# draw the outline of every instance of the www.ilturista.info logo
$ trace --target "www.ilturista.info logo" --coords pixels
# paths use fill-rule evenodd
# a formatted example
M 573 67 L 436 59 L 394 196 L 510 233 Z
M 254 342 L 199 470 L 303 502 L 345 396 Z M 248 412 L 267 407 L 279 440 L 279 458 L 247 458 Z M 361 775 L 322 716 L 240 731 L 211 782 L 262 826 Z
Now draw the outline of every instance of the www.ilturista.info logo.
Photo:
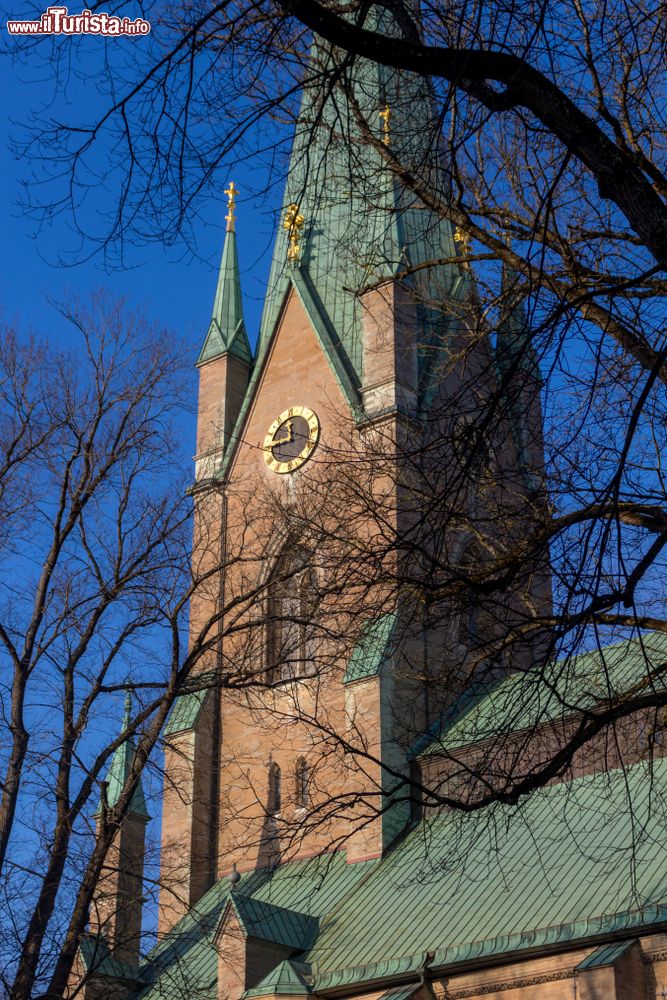
M 151 27 L 149 22 L 141 18 L 131 19 L 105 13 L 94 13 L 85 8 L 80 14 L 69 15 L 67 6 L 54 6 L 47 9 L 38 20 L 13 20 L 7 22 L 7 29 L 10 34 L 17 35 L 61 34 L 90 34 L 110 36 L 139 36 L 149 34 Z

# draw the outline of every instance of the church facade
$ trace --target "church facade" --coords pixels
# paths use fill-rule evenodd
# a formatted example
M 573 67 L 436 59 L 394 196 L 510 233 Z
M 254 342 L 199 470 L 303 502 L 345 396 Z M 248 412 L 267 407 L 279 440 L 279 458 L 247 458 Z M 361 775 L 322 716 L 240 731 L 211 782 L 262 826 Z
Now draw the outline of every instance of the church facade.
M 192 687 L 179 697 L 166 729 L 158 945 L 140 960 L 141 866 L 147 813 L 138 793 L 116 852 L 117 877 L 108 879 L 79 958 L 85 996 L 149 1000 L 343 997 L 355 1000 L 500 997 L 507 1000 L 631 1000 L 659 997 L 667 978 L 667 860 L 664 831 L 651 802 L 665 777 L 660 738 L 652 738 L 650 763 L 634 735 L 583 747 L 564 771 L 529 796 L 493 795 L 522 779 L 576 722 L 568 706 L 584 704 L 594 676 L 622 690 L 664 657 L 667 643 L 655 635 L 556 663 L 548 662 L 548 637 L 533 623 L 547 618 L 552 604 L 548 555 L 535 559 L 490 603 L 465 587 L 490 546 L 508 553 L 539 519 L 545 500 L 540 381 L 519 303 L 505 308 L 492 337 L 481 322 L 466 239 L 436 209 L 452 192 L 441 150 L 429 147 L 429 86 L 405 75 L 363 65 L 351 93 L 319 103 L 306 89 L 294 144 L 259 337 L 254 351 L 245 326 L 236 240 L 236 189 L 230 184 L 226 236 L 211 323 L 200 352 L 193 573 L 201 582 L 191 610 L 191 641 L 204 649 Z M 403 188 L 384 153 L 422 172 L 434 194 L 430 206 Z M 128 768 L 130 740 L 113 764 L 109 795 Z

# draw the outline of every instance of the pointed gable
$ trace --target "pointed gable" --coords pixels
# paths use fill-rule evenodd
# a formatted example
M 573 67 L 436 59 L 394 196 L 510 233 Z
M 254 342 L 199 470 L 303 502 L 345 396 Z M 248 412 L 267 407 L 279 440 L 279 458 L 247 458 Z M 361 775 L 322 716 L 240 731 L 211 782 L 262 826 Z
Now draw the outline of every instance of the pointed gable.
M 315 917 L 252 898 L 237 891 L 230 894 L 230 901 L 228 905 L 234 912 L 241 928 L 246 936 L 280 945 L 293 951 L 304 951 L 311 947 L 317 935 L 318 921 Z

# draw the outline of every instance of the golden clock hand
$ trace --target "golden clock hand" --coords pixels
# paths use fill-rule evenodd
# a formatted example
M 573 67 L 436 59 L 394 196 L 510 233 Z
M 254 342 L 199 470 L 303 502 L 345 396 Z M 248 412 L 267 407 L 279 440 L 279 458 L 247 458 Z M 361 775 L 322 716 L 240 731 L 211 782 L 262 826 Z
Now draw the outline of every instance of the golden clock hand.
M 270 445 L 270 449 L 287 444 L 293 443 L 294 438 L 293 433 L 292 422 L 290 419 L 287 423 L 287 429 L 288 436 L 280 439 L 275 439 L 271 441 Z

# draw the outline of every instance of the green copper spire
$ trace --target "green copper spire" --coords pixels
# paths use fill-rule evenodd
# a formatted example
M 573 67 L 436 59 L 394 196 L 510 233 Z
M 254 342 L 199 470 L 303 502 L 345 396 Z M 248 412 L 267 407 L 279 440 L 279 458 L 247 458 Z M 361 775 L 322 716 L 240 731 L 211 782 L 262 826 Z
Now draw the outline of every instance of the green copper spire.
M 228 199 L 228 208 L 226 234 L 210 326 L 203 346 L 197 361 L 199 365 L 228 353 L 247 363 L 252 365 L 252 355 L 243 318 L 242 300 L 235 230 L 235 209 L 237 190 L 232 181 L 226 192 Z
M 461 300 L 468 279 L 456 258 L 457 252 L 450 222 L 428 208 L 399 182 L 378 149 L 364 139 L 356 117 L 359 110 L 378 142 L 384 144 L 411 173 L 421 176 L 444 204 L 449 203 L 451 182 L 440 150 L 433 147 L 434 126 L 432 93 L 429 83 L 421 77 L 358 59 L 353 69 L 353 99 L 334 89 L 323 100 L 317 90 L 306 86 L 296 130 L 260 332 L 260 349 L 264 348 L 275 327 L 289 283 L 303 282 L 326 323 L 335 334 L 336 349 L 343 363 L 357 379 L 363 380 L 362 311 L 358 293 L 381 281 L 412 271 L 405 280 L 419 305 L 420 378 L 427 377 L 434 353 L 434 343 L 447 341 L 454 300 Z M 315 40 L 312 52 L 313 65 L 324 72 L 331 67 L 333 57 L 325 45 Z M 375 12 L 379 29 L 390 35 L 396 26 L 385 22 L 388 14 Z M 298 234 L 289 217 L 303 219 Z
M 107 805 L 112 808 L 118 801 L 126 781 L 130 773 L 136 750 L 136 745 L 132 737 L 128 737 L 114 752 L 106 778 L 107 784 Z M 135 789 L 128 812 L 141 817 L 150 818 L 148 813 L 141 778 Z M 121 734 L 127 732 L 131 718 L 132 695 L 128 689 L 125 698 L 124 714 Z

